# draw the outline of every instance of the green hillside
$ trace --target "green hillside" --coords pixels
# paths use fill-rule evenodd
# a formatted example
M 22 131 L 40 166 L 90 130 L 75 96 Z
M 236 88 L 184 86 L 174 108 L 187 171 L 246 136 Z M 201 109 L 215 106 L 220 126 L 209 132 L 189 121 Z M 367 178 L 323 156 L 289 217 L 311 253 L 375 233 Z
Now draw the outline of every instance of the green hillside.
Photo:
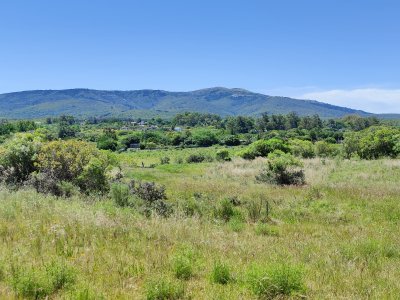
M 305 100 L 299 100 L 286 97 L 269 96 L 240 89 L 211 88 L 188 92 L 171 92 L 159 90 L 109 91 L 82 89 L 56 90 L 39 90 L 0 94 L 0 118 L 38 118 L 63 114 L 73 115 L 78 117 L 93 116 L 101 117 L 108 116 L 130 116 L 134 117 L 143 116 L 169 116 L 184 111 L 192 111 L 214 113 L 224 116 L 229 115 L 258 115 L 264 112 L 285 114 L 293 111 L 301 115 L 319 114 L 322 118 L 331 117 L 339 117 L 350 114 L 371 115 L 362 111 L 326 104 L 321 102 Z

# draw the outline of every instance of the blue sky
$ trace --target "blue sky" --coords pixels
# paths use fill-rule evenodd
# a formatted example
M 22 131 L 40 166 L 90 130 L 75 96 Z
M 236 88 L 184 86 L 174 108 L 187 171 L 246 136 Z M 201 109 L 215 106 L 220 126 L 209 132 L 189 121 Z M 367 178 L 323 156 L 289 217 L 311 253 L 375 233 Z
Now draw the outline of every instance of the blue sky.
M 400 1 L 380 0 L 296 0 L 262 1 L 188 0 L 96 1 L 4 0 L 0 5 L 0 92 L 6 92 L 36 89 L 56 89 L 80 87 L 102 89 L 162 89 L 176 91 L 185 91 L 215 86 L 238 87 L 268 94 L 307 98 L 377 112 L 400 112 Z

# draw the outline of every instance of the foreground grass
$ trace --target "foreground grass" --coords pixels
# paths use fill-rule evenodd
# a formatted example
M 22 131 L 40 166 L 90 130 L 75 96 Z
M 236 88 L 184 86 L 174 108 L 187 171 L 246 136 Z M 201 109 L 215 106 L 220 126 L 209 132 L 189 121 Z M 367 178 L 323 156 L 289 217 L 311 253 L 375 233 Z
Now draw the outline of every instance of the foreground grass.
M 255 183 L 254 178 L 266 162 L 261 159 L 250 162 L 236 159 L 228 163 L 180 164 L 160 165 L 150 169 L 137 167 L 125 162 L 123 169 L 129 178 L 150 179 L 166 185 L 169 199 L 177 207 L 175 215 L 167 219 L 155 217 L 148 219 L 129 209 L 118 208 L 110 200 L 85 198 L 59 199 L 37 194 L 29 190 L 12 191 L 0 190 L 0 298 L 42 298 L 48 295 L 55 299 L 241 299 L 301 297 L 332 299 L 342 298 L 351 299 L 369 298 L 380 299 L 397 299 L 400 295 L 400 239 L 398 233 L 400 221 L 400 160 L 358 161 L 310 160 L 306 162 L 307 187 L 277 187 Z M 226 222 L 215 220 L 212 214 L 185 214 L 185 203 L 197 202 L 205 213 L 225 197 L 238 197 L 241 216 Z M 272 220 L 266 223 L 252 220 L 248 207 L 266 200 L 270 204 Z

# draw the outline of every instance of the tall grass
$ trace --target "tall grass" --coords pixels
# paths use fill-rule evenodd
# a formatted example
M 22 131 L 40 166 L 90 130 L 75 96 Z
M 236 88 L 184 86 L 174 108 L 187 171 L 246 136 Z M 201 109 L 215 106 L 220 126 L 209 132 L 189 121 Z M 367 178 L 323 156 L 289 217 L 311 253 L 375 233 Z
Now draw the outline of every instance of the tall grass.
M 71 299 L 176 299 L 181 298 L 204 299 L 256 299 L 260 297 L 307 297 L 311 299 L 397 299 L 400 294 L 400 238 L 398 234 L 400 212 L 400 160 L 361 161 L 305 160 L 305 171 L 308 185 L 304 187 L 281 187 L 257 183 L 254 178 L 264 166 L 265 160 L 246 161 L 239 159 L 224 163 L 174 164 L 175 158 L 180 154 L 168 155 L 171 159 L 170 163 L 150 169 L 124 164 L 125 181 L 149 177 L 158 183 L 167 185 L 168 203 L 175 206 L 174 214 L 166 218 L 155 215 L 147 219 L 133 206 L 119 207 L 110 196 L 101 198 L 75 195 L 68 199 L 42 195 L 28 189 L 12 191 L 0 188 L 0 299 L 28 298 Z M 265 219 L 265 211 L 256 212 L 266 198 L 270 206 L 269 216 Z M 248 210 L 254 203 L 255 212 L 252 218 Z

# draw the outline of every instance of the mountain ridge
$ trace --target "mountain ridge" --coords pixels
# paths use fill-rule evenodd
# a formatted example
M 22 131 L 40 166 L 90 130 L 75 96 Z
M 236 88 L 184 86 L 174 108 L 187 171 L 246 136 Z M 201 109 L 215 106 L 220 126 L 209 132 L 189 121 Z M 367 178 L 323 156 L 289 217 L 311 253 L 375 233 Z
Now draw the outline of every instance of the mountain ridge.
M 239 88 L 214 87 L 185 92 L 174 92 L 163 90 L 144 89 L 140 90 L 101 90 L 82 88 L 55 90 L 30 90 L 0 94 L 0 118 L 27 118 L 32 119 L 67 114 L 79 117 L 87 117 L 91 116 L 102 117 L 112 116 L 119 117 L 137 116 L 149 117 L 158 115 L 163 117 L 170 116 L 183 111 L 191 111 L 213 113 L 223 116 L 232 115 L 259 115 L 264 112 L 285 114 L 293 111 L 301 115 L 308 115 L 317 114 L 324 118 L 333 118 L 351 114 L 357 114 L 363 116 L 370 116 L 374 114 L 360 110 L 343 107 L 312 100 L 293 99 L 289 97 L 264 95 Z

